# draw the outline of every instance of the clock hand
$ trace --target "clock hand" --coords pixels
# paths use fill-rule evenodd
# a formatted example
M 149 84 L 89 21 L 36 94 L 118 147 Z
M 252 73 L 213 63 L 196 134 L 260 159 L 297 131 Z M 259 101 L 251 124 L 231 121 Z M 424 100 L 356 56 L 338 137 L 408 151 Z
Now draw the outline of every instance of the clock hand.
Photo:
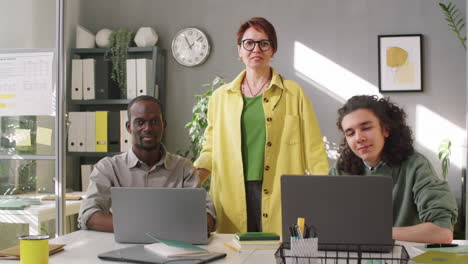
M 192 48 L 192 44 L 191 46 L 187 38 L 187 37 L 184 36 L 185 39 L 187 44 L 188 45 L 191 50 Z

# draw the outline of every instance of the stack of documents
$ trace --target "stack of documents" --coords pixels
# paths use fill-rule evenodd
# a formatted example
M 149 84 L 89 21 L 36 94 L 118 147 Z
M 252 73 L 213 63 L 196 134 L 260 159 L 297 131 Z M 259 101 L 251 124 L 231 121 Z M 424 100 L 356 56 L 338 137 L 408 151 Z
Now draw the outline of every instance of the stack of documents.
M 270 232 L 245 232 L 243 233 L 236 233 L 232 242 L 233 246 L 239 250 L 242 249 L 277 249 L 280 245 L 280 238 L 278 234 Z
M 17 199 L 14 198 L 10 199 L 4 199 L 0 200 L 0 210 L 21 210 L 27 206 L 28 206 L 27 202 L 22 199 Z

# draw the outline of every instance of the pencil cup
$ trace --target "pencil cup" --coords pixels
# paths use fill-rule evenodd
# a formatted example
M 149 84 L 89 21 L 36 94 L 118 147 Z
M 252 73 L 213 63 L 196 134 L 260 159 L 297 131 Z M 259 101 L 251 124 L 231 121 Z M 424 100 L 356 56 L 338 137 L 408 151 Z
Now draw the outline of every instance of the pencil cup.
M 291 253 L 293 257 L 292 260 L 292 264 L 319 264 L 317 257 L 318 255 L 318 237 L 312 238 L 303 238 L 305 239 L 297 238 L 291 238 Z
M 48 264 L 49 252 L 48 242 L 49 236 L 47 235 L 29 235 L 27 236 L 23 236 L 19 237 L 20 241 L 20 264 Z

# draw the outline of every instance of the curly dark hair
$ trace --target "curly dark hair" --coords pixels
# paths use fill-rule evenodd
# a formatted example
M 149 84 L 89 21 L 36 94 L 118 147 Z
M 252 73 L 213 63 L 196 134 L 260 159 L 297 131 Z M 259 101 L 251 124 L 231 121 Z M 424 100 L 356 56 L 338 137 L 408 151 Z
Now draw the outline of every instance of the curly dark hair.
M 354 96 L 347 101 L 343 107 L 338 110 L 338 114 L 337 125 L 340 131 L 344 132 L 341 124 L 343 119 L 346 115 L 359 109 L 367 109 L 373 112 L 380 122 L 381 127 L 388 129 L 389 135 L 385 140 L 384 147 L 382 151 L 382 160 L 390 166 L 394 166 L 398 165 L 414 153 L 412 133 L 411 129 L 406 123 L 406 114 L 403 109 L 391 102 L 389 98 L 378 98 L 377 96 L 363 95 Z M 337 165 L 338 169 L 350 174 L 359 175 L 364 174 L 364 166 L 362 160 L 357 156 L 353 152 L 347 143 L 345 136 L 343 142 L 340 146 L 339 150 L 340 156 Z

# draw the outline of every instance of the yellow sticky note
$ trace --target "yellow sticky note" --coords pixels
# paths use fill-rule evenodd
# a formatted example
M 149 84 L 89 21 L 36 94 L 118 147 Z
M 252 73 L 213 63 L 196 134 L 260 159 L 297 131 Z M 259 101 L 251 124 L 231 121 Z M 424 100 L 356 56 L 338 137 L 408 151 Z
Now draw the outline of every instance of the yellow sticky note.
M 51 145 L 52 135 L 52 129 L 42 127 L 38 127 L 37 129 L 37 133 L 36 140 L 37 144 L 40 144 L 49 146 Z
M 15 133 L 16 146 L 23 146 L 28 147 L 26 146 L 31 146 L 31 130 L 29 129 L 17 129 L 16 128 Z
M 13 94 L 0 94 L 0 99 L 8 99 L 15 98 L 15 95 Z

